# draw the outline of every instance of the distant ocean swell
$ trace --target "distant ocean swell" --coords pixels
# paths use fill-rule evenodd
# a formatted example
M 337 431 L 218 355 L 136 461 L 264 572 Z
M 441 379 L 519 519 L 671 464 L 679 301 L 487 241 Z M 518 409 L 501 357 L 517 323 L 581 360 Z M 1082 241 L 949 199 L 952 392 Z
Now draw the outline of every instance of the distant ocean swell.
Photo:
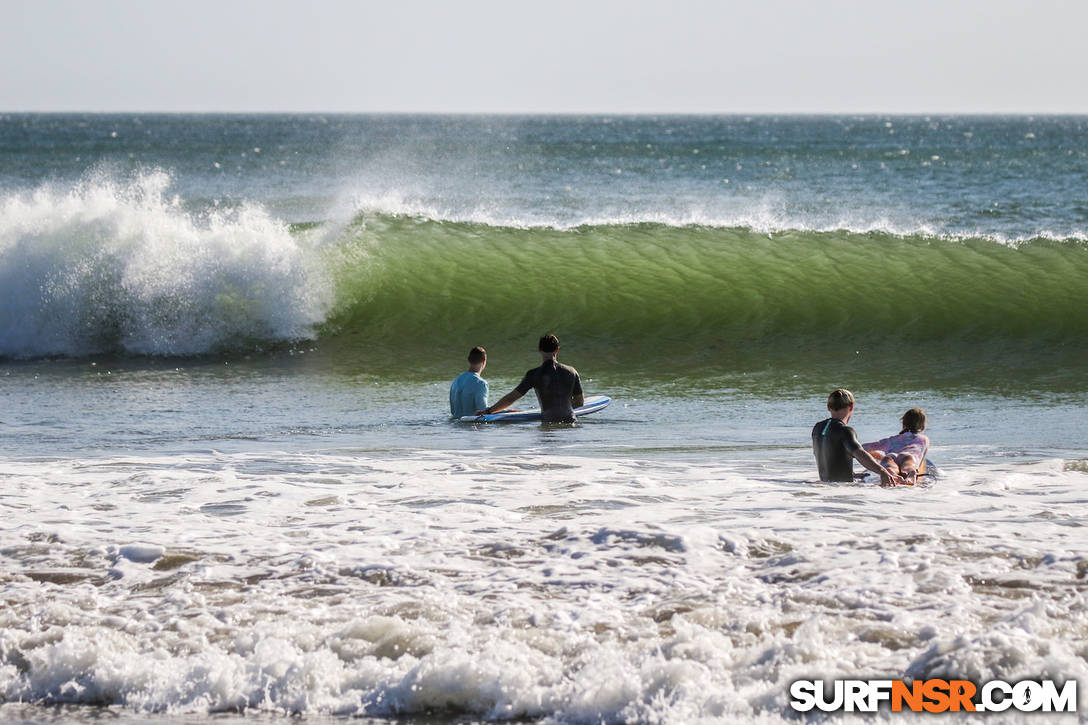
M 361 214 L 346 224 L 285 225 L 258 206 L 196 214 L 165 194 L 168 177 L 152 173 L 125 187 L 102 181 L 66 191 L 48 190 L 0 199 L 0 356 L 195 355 L 251 349 L 318 338 L 379 340 L 391 346 L 417 348 L 436 338 L 510 340 L 548 328 L 607 344 L 637 341 L 685 349 L 738 342 L 751 345 L 856 337 L 896 343 L 992 341 L 1066 343 L 1088 337 L 1088 245 L 1081 240 L 1040 238 L 1009 244 L 986 238 L 949 239 L 933 235 L 791 229 L 761 232 L 745 227 L 619 223 L 560 228 L 519 228 L 380 214 Z

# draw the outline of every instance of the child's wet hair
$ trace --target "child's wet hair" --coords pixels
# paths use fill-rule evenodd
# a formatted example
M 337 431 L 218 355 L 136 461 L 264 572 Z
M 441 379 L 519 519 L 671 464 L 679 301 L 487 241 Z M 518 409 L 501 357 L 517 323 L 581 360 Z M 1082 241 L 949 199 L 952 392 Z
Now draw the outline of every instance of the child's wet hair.
M 915 433 L 921 433 L 926 427 L 926 414 L 921 408 L 911 408 L 902 416 L 901 421 L 904 432 L 909 431 Z

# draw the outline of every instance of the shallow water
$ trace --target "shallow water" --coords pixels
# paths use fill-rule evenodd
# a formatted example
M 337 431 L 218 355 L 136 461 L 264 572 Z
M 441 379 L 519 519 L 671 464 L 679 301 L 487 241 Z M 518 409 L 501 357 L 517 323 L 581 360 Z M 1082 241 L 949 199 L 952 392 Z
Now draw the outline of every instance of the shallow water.
M 806 674 L 973 677 L 1082 676 L 1088 540 L 1083 531 L 1085 455 L 1076 432 L 1083 429 L 1084 394 L 1059 395 L 1016 407 L 1002 397 L 943 393 L 877 394 L 861 399 L 854 423 L 864 439 L 883 433 L 909 398 L 939 412 L 929 427 L 943 476 L 931 485 L 896 490 L 814 482 L 806 435 L 821 406 L 818 394 L 777 399 L 734 388 L 672 397 L 616 391 L 614 405 L 572 427 L 449 424 L 439 413 L 445 383 L 366 385 L 277 365 L 197 365 L 195 370 L 66 371 L 54 378 L 58 362 L 9 367 L 4 393 L 16 420 L 33 409 L 40 418 L 6 429 L 14 445 L 5 461 L 4 610 L 0 639 L 7 700 L 123 705 L 124 717 L 164 711 L 173 716 L 235 710 L 345 715 L 634 721 L 774 718 L 785 712 L 788 683 Z

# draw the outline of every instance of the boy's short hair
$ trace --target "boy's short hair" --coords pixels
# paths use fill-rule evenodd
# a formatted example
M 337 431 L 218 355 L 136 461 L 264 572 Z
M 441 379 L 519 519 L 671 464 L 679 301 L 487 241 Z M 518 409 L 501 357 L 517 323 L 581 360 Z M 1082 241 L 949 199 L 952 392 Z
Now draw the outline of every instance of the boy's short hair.
M 917 408 L 912 408 L 905 412 L 901 419 L 903 430 L 918 433 L 922 432 L 926 426 L 926 415 L 923 409 Z
M 839 388 L 833 391 L 829 396 L 827 402 L 827 407 L 829 411 L 836 411 L 848 408 L 854 404 L 855 400 L 853 394 L 848 390 Z
M 472 348 L 468 355 L 468 362 L 471 364 L 477 364 L 486 361 L 487 356 L 485 348 L 481 346 L 477 346 Z
M 538 348 L 542 352 L 549 352 L 547 353 L 556 352 L 559 348 L 559 339 L 553 334 L 546 334 L 540 338 Z

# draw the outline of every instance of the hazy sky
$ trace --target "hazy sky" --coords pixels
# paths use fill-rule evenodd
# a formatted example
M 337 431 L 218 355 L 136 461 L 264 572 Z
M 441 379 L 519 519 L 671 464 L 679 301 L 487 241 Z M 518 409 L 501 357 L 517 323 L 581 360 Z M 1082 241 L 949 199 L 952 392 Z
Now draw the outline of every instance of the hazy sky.
M 706 112 L 967 112 L 1088 113 L 1088 60 L 1083 37 L 1088 25 L 1086 0 L 793 0 L 695 1 L 493 0 L 396 0 L 373 2 L 337 0 L 0 0 L 0 111 L 161 111 Z

